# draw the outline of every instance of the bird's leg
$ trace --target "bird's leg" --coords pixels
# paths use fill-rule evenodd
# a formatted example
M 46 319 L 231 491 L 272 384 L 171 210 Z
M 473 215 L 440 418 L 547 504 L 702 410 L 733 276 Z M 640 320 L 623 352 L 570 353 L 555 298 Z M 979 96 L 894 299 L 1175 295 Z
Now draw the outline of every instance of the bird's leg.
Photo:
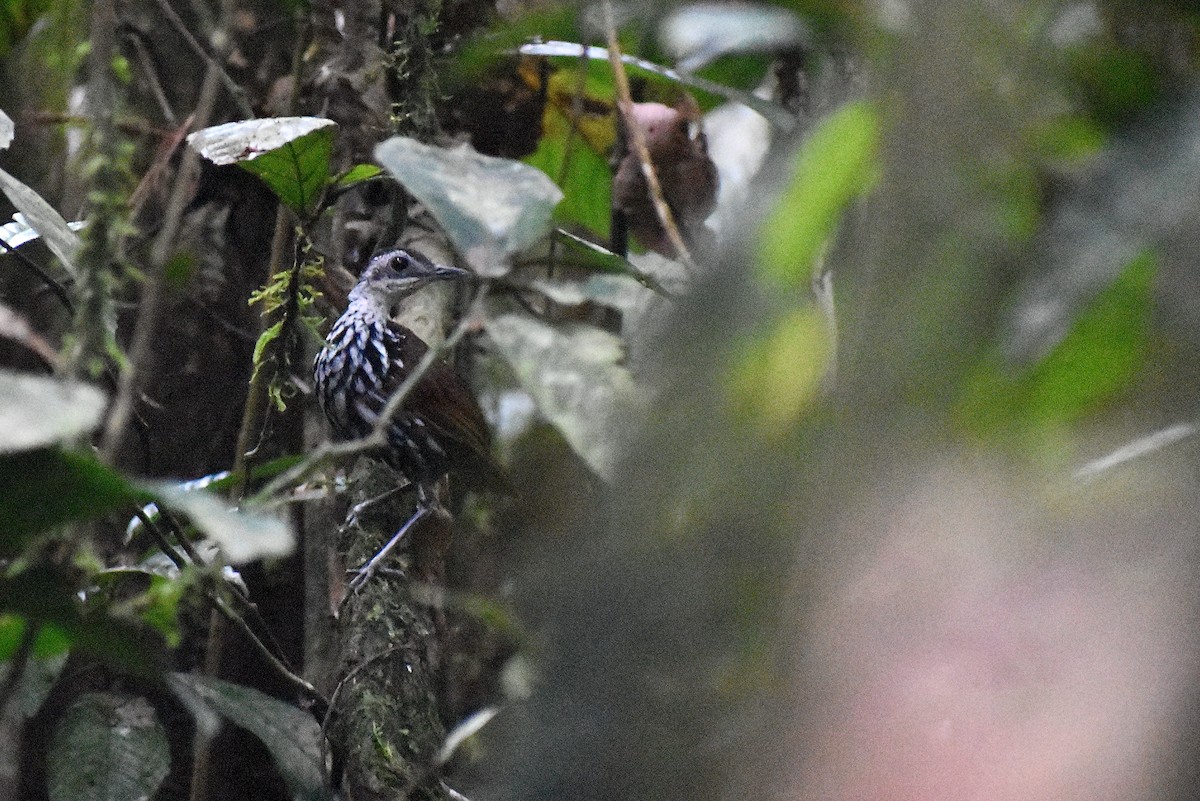
M 379 565 L 400 542 L 411 528 L 428 514 L 431 508 L 422 498 L 413 514 L 382 548 L 361 568 L 357 571 L 355 577 L 349 582 L 349 589 L 351 593 L 356 593 L 367 583 Z

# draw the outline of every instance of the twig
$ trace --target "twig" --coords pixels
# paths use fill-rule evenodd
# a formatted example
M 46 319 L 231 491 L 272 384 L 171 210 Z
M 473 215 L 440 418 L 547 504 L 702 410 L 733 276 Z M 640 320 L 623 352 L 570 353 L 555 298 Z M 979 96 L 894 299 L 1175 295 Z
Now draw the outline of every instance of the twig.
M 283 678 L 311 701 L 327 704 L 322 695 L 309 683 L 294 673 L 258 610 L 249 600 L 234 591 L 229 594 L 252 615 L 270 642 L 269 646 L 258 636 L 241 615 L 231 608 L 220 594 L 221 589 L 210 587 L 204 593 L 209 602 L 246 635 L 254 647 Z M 172 547 L 160 529 L 141 508 L 137 508 L 135 514 L 143 524 L 163 553 L 182 571 L 190 563 Z M 194 550 L 189 549 L 189 557 L 192 563 L 199 566 L 204 564 Z M 177 530 L 175 535 L 182 545 L 187 540 Z M 231 588 L 228 582 L 222 582 L 226 592 Z
M 634 117 L 632 96 L 617 37 L 611 0 L 604 0 L 603 4 L 609 60 L 613 73 L 618 96 L 618 104 L 624 121 L 628 139 L 639 162 L 657 215 L 679 259 L 690 272 L 695 272 L 695 264 L 678 228 L 671 210 L 666 201 L 646 143 L 645 133 Z
M 74 308 L 69 296 L 64 287 L 43 270 L 39 265 L 14 246 L 1 251 L 11 254 L 17 258 L 18 262 L 39 277 L 56 296 L 70 314 L 74 316 Z
M 170 544 L 166 537 L 154 522 L 144 511 L 141 507 L 135 507 L 135 515 L 142 523 L 144 528 L 149 532 L 163 554 L 181 571 L 185 569 L 188 563 Z
M 379 416 L 372 432 L 362 438 L 335 443 L 324 443 L 303 460 L 271 481 L 250 499 L 250 503 L 260 504 L 268 500 L 271 496 L 305 477 L 315 468 L 326 461 L 341 456 L 360 453 L 384 446 L 387 442 L 387 430 L 392 418 L 400 409 L 407 397 L 439 359 L 459 342 L 473 323 L 487 293 L 487 285 L 480 288 L 467 311 L 444 341 L 429 349 L 414 369 L 405 379 L 390 398 Z
M 186 42 L 208 66 L 210 70 L 216 70 L 220 79 L 243 115 L 245 119 L 254 119 L 255 115 L 242 90 L 236 83 L 219 62 L 218 57 L 208 53 L 190 32 L 182 19 L 171 5 L 170 0 L 157 0 L 157 4 L 164 15 Z M 228 36 L 227 31 L 222 34 Z
M 377 436 L 386 442 L 386 432 L 391 420 L 400 409 L 413 389 L 444 353 L 454 348 L 465 334 L 468 328 L 476 322 L 486 291 L 486 286 L 480 288 L 473 299 L 467 312 L 458 322 L 450 335 L 438 347 L 430 349 L 385 405 L 371 435 Z
M 140 34 L 129 37 L 142 68 L 143 73 L 148 81 L 151 93 L 158 104 L 164 118 L 169 125 L 176 126 L 177 119 L 156 72 L 153 60 L 148 52 Z
M 199 172 L 199 155 L 191 149 L 185 149 L 166 209 L 162 226 L 152 245 L 143 289 L 141 307 L 129 354 L 128 366 L 120 375 L 116 396 L 102 436 L 100 452 L 109 464 L 117 458 L 124 441 L 142 378 L 149 361 L 162 310 L 163 290 L 163 271 L 182 223 L 182 218 Z M 197 127 L 205 127 L 216 102 L 217 72 L 211 64 L 202 84 L 196 110 L 191 123 Z
M 235 478 L 231 491 L 231 497 L 238 501 L 245 493 L 249 477 L 247 465 L 247 457 L 252 437 L 256 437 L 263 410 L 267 403 L 268 385 L 273 376 L 274 366 L 268 367 L 265 362 L 268 357 L 264 355 L 263 362 L 255 366 L 249 386 L 237 439 L 232 472 Z M 283 255 L 292 227 L 289 212 L 281 202 L 278 206 L 266 285 L 270 285 L 278 273 L 283 269 Z M 270 324 L 263 317 L 263 331 Z M 292 263 L 287 269 L 296 269 L 295 258 Z
M 294 688 L 309 700 L 323 704 L 328 703 L 317 689 L 310 683 L 290 670 L 282 661 L 278 659 L 259 638 L 242 617 L 235 612 L 223 599 L 213 596 L 214 605 L 227 620 L 235 625 L 250 641 L 252 645 L 274 670 Z

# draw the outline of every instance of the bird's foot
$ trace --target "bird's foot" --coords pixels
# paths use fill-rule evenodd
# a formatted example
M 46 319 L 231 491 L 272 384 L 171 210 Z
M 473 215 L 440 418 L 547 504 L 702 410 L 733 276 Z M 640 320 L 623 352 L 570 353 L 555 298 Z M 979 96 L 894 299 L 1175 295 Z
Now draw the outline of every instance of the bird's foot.
M 350 594 L 355 594 L 363 588 L 394 548 L 398 545 L 413 526 L 429 513 L 429 508 L 423 505 L 417 507 L 416 511 L 392 537 L 367 563 L 357 570 L 353 579 L 349 582 L 348 587 Z

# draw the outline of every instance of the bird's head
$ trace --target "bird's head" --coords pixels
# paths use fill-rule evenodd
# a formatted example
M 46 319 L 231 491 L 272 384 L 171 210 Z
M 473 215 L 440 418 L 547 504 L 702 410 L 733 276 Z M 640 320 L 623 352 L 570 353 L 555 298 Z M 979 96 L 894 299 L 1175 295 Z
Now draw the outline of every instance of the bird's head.
M 412 294 L 427 284 L 438 281 L 468 278 L 471 273 L 458 268 L 436 264 L 418 253 L 397 249 L 381 253 L 373 257 L 361 274 L 358 282 L 350 294 L 351 303 L 360 298 L 369 298 L 389 307 Z

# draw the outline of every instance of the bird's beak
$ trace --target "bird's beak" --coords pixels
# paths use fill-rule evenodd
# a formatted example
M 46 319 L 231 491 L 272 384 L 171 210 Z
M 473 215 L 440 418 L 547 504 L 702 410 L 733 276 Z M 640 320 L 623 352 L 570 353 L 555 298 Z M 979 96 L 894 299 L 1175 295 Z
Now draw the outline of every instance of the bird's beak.
M 437 279 L 446 280 L 458 280 L 470 278 L 473 274 L 465 270 L 451 266 L 437 265 L 434 270 L 434 274 Z

